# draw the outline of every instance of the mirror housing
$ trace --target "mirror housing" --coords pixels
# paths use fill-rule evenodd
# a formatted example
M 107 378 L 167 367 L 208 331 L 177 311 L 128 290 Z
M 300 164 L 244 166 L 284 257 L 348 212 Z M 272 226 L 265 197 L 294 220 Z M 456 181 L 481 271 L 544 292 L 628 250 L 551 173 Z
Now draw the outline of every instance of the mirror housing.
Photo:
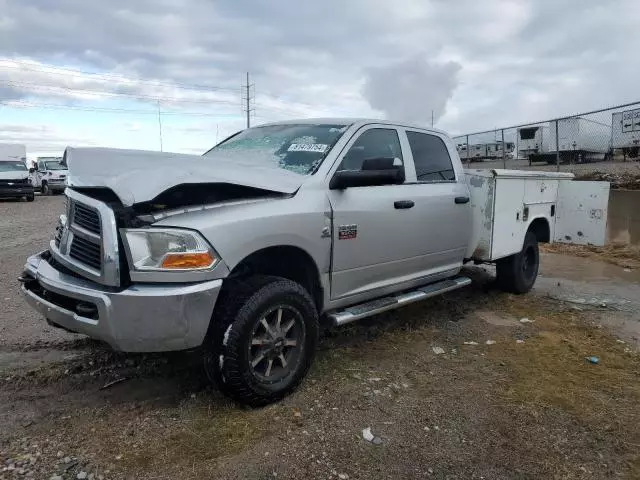
M 401 162 L 397 162 L 397 159 L 389 157 L 373 158 L 364 160 L 362 166 L 362 170 L 345 170 L 336 172 L 330 182 L 329 187 L 332 190 L 342 190 L 347 188 L 369 186 L 395 185 L 404 183 L 405 179 L 404 167 Z
M 29 171 L 30 174 L 35 172 L 37 170 L 33 167 L 30 167 L 28 171 Z

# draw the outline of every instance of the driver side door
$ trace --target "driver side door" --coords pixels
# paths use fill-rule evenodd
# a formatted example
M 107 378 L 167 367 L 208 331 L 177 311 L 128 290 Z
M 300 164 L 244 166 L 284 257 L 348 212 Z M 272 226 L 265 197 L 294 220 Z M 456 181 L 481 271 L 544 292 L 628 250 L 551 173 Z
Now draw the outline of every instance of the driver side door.
M 419 251 L 419 239 L 411 233 L 411 227 L 418 219 L 408 200 L 411 187 L 405 184 L 353 187 L 340 190 L 329 190 L 328 194 L 333 213 L 332 245 L 331 299 L 338 302 L 349 303 L 381 295 L 396 289 L 403 281 L 411 278 L 415 265 L 411 258 Z M 393 157 L 405 167 L 404 159 L 411 157 L 403 151 L 400 131 L 388 125 L 370 125 L 362 128 L 346 146 L 341 155 L 337 170 L 361 170 L 364 159 Z

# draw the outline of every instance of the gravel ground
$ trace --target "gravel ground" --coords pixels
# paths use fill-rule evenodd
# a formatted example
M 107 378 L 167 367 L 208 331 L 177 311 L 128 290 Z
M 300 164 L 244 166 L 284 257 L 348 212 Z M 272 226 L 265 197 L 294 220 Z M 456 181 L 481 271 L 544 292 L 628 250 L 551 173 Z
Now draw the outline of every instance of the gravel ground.
M 21 347 L 32 348 L 40 343 L 64 343 L 77 337 L 61 330 L 48 326 L 23 300 L 17 279 L 21 273 L 27 257 L 47 248 L 49 242 L 52 237 L 58 217 L 64 207 L 64 199 L 63 195 L 53 196 L 37 196 L 34 202 L 30 203 L 17 201 L 0 201 L 0 295 L 2 299 L 2 309 L 0 313 L 0 351 L 15 350 Z
M 468 269 L 474 281 L 471 287 L 353 325 L 324 332 L 316 362 L 307 380 L 295 394 L 268 408 L 250 410 L 233 405 L 210 386 L 201 368 L 199 352 L 152 355 L 128 355 L 111 352 L 108 347 L 51 329 L 21 300 L 16 280 L 26 257 L 46 245 L 63 204 L 61 197 L 38 197 L 34 203 L 0 203 L 1 289 L 6 305 L 0 314 L 0 480 L 20 478 L 51 479 L 296 478 L 345 480 L 365 478 L 510 479 L 564 478 L 569 479 L 640 478 L 640 429 L 637 418 L 640 395 L 640 357 L 625 338 L 610 335 L 603 319 L 628 318 L 632 313 L 590 301 L 578 302 L 582 283 L 571 282 L 570 299 L 559 283 L 556 260 L 543 265 L 541 286 L 528 296 L 513 296 L 494 290 L 491 269 Z M 594 260 L 575 258 L 571 274 L 579 278 L 580 263 Z M 625 282 L 623 267 L 616 267 L 616 283 Z M 596 264 L 588 271 L 606 283 Z M 592 354 L 600 358 L 597 366 L 584 361 Z M 613 289 L 612 295 L 636 289 Z

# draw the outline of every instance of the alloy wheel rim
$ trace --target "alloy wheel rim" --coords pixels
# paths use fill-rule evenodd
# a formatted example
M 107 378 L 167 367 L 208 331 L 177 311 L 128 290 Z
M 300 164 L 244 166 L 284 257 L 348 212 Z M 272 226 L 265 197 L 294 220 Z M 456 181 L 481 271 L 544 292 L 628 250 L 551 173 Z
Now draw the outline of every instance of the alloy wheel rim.
M 281 380 L 297 369 L 300 362 L 305 333 L 304 323 L 301 314 L 295 309 L 289 306 L 281 305 L 267 311 L 256 323 L 252 332 L 249 348 L 249 362 L 253 375 L 261 381 L 271 383 Z

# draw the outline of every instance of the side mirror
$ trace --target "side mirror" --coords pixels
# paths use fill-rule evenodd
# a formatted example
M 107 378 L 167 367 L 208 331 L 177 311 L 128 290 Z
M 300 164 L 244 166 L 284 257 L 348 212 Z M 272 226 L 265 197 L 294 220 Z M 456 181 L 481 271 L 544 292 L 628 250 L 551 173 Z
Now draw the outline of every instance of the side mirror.
M 402 184 L 405 180 L 404 167 L 399 160 L 392 158 L 374 158 L 364 160 L 362 166 L 362 170 L 345 170 L 336 172 L 330 182 L 329 188 L 333 190 L 341 190 L 352 187 L 392 185 Z
M 33 167 L 30 167 L 32 168 L 28 168 L 30 169 L 28 170 L 31 175 L 33 173 L 37 170 Z

